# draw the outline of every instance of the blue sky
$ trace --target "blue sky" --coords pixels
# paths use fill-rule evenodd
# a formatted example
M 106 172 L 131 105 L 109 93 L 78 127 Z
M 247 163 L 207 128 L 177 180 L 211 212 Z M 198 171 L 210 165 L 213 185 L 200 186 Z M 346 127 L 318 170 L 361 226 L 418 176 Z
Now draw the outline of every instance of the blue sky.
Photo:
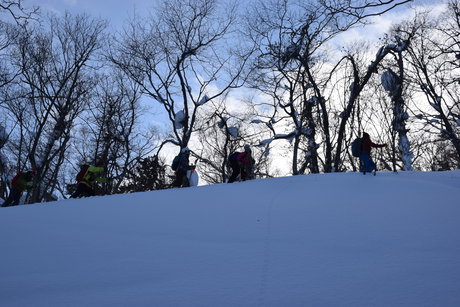
M 58 13 L 64 13 L 66 10 L 73 13 L 80 13 L 84 12 L 100 17 L 109 21 L 111 27 L 120 30 L 124 22 L 136 12 L 145 17 L 147 11 L 160 4 L 162 0 L 23 0 L 24 7 L 34 6 L 40 6 L 42 13 L 51 12 Z M 397 20 L 404 15 L 407 5 L 387 14 L 382 17 L 373 18 L 373 22 L 377 23 L 373 29 L 376 33 L 376 36 L 381 35 L 388 27 L 392 20 Z M 435 7 L 443 2 L 442 0 L 414 0 L 413 5 L 429 5 Z M 352 36 L 369 36 L 354 32 Z
M 110 22 L 110 25 L 118 29 L 122 26 L 123 22 L 129 18 L 135 11 L 143 13 L 161 2 L 158 0 L 24 0 L 23 2 L 25 7 L 34 6 L 32 5 L 40 6 L 42 13 L 50 12 L 61 13 L 68 11 L 74 13 L 80 13 L 85 12 L 93 16 L 97 16 L 106 19 Z

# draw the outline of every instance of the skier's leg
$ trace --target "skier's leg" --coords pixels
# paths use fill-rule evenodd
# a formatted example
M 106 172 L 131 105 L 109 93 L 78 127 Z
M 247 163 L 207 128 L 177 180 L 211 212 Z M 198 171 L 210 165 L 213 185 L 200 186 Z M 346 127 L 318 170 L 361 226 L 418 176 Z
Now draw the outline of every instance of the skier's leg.
M 78 183 L 76 191 L 72 194 L 71 198 L 78 198 L 85 197 L 94 196 L 94 192 L 92 188 L 87 185 L 87 184 L 81 182 L 79 183 Z
M 2 207 L 6 207 L 10 206 L 11 201 L 12 203 L 11 192 L 3 203 L 2 206 Z
M 231 183 L 235 181 L 235 180 L 238 176 L 240 172 L 240 169 L 236 163 L 232 163 L 231 165 L 232 169 L 232 173 L 228 181 L 228 183 Z
M 371 169 L 371 171 L 375 177 L 376 173 L 376 164 L 370 157 Z
M 79 182 L 77 185 L 76 191 L 71 195 L 71 198 L 78 198 L 82 197 L 82 195 L 84 188 L 85 185 L 83 183 Z
M 2 205 L 2 207 L 9 207 L 11 204 L 13 200 L 11 193 L 10 191 L 10 193 Z
M 365 176 L 366 172 L 366 155 L 362 153 L 361 152 L 360 159 L 360 172 L 362 172 Z
M 179 169 L 176 173 L 176 177 L 173 183 L 172 184 L 173 187 L 181 187 L 183 183 L 183 178 L 186 174 L 183 169 Z
M 84 197 L 88 197 L 95 196 L 95 193 L 93 188 L 88 186 L 89 185 L 83 185 L 85 186 L 82 192 L 82 196 Z
M 14 187 L 11 190 L 9 195 L 5 201 L 2 205 L 2 207 L 4 207 L 15 206 L 19 204 L 19 201 L 21 197 L 22 193 L 21 191 Z
M 190 187 L 189 179 L 186 174 L 184 177 L 183 175 L 182 186 L 183 187 Z
M 245 169 L 242 168 L 240 174 L 240 180 L 242 181 L 246 181 L 248 176 L 247 175 L 247 171 L 246 173 Z
M 375 164 L 372 161 L 369 154 L 361 154 L 361 160 L 363 164 L 363 174 L 365 174 L 368 172 L 373 172 L 371 171 L 375 168 Z
M 13 201 L 11 205 L 14 206 L 20 205 L 19 204 L 22 194 L 22 191 L 15 189 L 14 188 L 15 193 L 14 191 Z

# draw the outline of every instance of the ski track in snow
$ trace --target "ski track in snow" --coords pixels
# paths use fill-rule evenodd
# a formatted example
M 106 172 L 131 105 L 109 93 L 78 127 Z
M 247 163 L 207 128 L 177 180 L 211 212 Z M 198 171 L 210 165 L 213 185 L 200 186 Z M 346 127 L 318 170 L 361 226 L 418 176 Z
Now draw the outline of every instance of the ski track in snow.
M 259 301 L 258 306 L 265 306 L 267 302 L 265 302 L 268 284 L 268 277 L 270 273 L 270 266 L 271 244 L 272 220 L 272 209 L 275 204 L 276 199 L 280 197 L 282 191 L 286 192 L 286 184 L 282 184 L 282 188 L 276 189 L 273 196 L 267 203 L 266 220 L 266 226 L 263 251 L 263 261 L 262 272 L 260 280 Z

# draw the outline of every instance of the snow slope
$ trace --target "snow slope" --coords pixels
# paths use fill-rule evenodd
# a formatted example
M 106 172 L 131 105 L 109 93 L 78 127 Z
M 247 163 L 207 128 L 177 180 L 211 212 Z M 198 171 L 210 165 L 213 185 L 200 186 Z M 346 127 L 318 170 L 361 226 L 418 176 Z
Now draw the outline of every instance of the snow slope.
M 297 176 L 238 183 L 91 198 L 0 209 L 0 306 L 213 306 L 418 306 L 460 306 L 460 171 L 429 173 L 414 172 L 400 173 L 379 173 L 376 177 L 350 173 Z

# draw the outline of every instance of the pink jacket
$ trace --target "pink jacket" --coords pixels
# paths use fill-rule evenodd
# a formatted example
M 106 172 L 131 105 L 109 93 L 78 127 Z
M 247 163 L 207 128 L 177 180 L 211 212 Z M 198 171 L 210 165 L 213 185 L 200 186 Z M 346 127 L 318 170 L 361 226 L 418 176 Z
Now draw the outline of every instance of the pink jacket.
M 243 153 L 238 154 L 236 158 L 236 159 L 240 164 L 244 166 L 248 166 L 252 164 L 252 159 L 251 155 L 249 155 L 245 152 L 241 152 Z

